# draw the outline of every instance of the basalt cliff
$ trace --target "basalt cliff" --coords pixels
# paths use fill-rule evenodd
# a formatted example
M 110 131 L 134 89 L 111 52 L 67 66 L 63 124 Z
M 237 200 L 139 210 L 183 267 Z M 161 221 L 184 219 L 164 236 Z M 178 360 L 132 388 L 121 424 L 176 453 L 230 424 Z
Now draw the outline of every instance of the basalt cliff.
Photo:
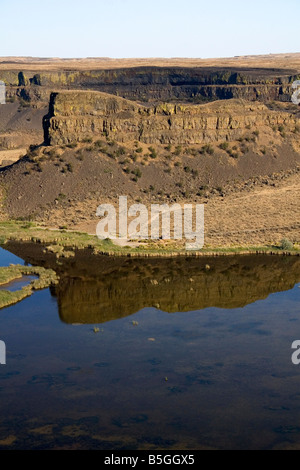
M 50 91 L 56 89 L 73 89 L 94 90 L 116 95 L 132 100 L 138 100 L 143 102 L 174 101 L 186 101 L 199 102 L 223 99 L 240 98 L 255 101 L 290 101 L 291 85 L 300 75 L 298 69 L 256 67 L 252 68 L 240 67 L 166 67 L 134 67 L 110 69 L 103 70 L 26 70 L 10 68 L 10 70 L 0 70 L 0 79 L 6 83 L 9 97 L 18 96 L 30 102 L 44 101 L 48 99 Z
M 7 103 L 0 106 L 0 193 L 1 198 L 0 219 L 36 220 L 51 227 L 63 227 L 95 234 L 96 210 L 100 202 L 117 202 L 120 194 L 129 195 L 132 202 L 191 203 L 205 203 L 205 240 L 207 246 L 256 246 L 278 244 L 284 237 L 299 245 L 300 109 L 291 100 L 293 82 L 300 78 L 300 55 L 291 55 L 237 58 L 211 61 L 196 60 L 132 61 L 130 65 L 125 61 L 93 59 L 87 60 L 45 60 L 21 59 L 0 61 L 0 80 L 5 82 Z
M 125 99 L 100 92 L 86 91 L 66 91 L 51 94 L 49 112 L 44 121 L 45 143 L 49 145 L 61 145 L 84 141 L 88 136 L 99 137 L 104 135 L 119 142 L 139 141 L 148 144 L 197 144 L 239 139 L 249 129 L 260 128 L 266 126 L 272 127 L 281 125 L 290 130 L 295 129 L 299 120 L 294 112 L 290 112 L 284 107 L 274 110 L 262 103 L 233 99 L 204 104 L 179 104 L 164 103 L 147 107 Z

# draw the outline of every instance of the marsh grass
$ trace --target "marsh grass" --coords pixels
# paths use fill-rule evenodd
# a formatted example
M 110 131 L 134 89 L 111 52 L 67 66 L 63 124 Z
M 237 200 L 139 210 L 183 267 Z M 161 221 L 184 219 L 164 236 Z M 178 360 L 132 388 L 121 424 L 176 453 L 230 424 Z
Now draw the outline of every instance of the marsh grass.
M 15 265 L 11 265 L 6 267 L 0 267 L 0 285 L 3 285 L 27 275 L 36 275 L 39 277 L 33 280 L 27 285 L 23 286 L 20 290 L 15 291 L 5 290 L 0 290 L 0 308 L 2 308 L 15 303 L 31 295 L 34 290 L 43 289 L 58 282 L 58 278 L 54 270 L 41 267 Z
M 26 221 L 14 221 L 10 221 L 0 222 L 0 242 L 4 247 L 6 242 L 11 241 L 19 241 L 39 243 L 45 246 L 46 251 L 54 253 L 58 256 L 70 256 L 72 251 L 85 248 L 92 249 L 94 253 L 115 256 L 176 256 L 181 255 L 188 256 L 240 254 L 258 253 L 283 254 L 281 246 L 276 244 L 261 246 L 243 246 L 213 247 L 206 245 L 199 251 L 185 251 L 185 241 L 169 240 L 146 240 L 133 246 L 119 246 L 109 239 L 101 240 L 95 235 L 69 230 L 52 230 L 41 227 L 33 223 L 27 224 Z M 300 254 L 300 249 L 298 245 L 294 245 L 293 249 L 290 250 L 290 254 Z

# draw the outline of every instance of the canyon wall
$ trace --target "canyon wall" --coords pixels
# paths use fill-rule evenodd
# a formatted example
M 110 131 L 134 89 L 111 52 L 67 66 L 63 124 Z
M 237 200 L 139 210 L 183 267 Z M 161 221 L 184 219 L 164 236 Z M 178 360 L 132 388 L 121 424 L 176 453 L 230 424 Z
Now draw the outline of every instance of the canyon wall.
M 239 99 L 226 100 L 203 104 L 180 104 L 162 103 L 157 106 L 144 106 L 128 100 L 99 92 L 87 91 L 65 91 L 51 94 L 49 112 L 44 121 L 45 144 L 50 145 L 63 145 L 82 141 L 89 136 L 96 138 L 104 135 L 119 142 L 139 141 L 148 144 L 197 144 L 238 139 L 249 129 L 259 128 L 263 126 L 277 126 L 282 125 L 291 130 L 295 128 L 298 120 L 294 115 L 283 108 L 279 111 L 270 110 L 264 103 L 246 101 Z
M 34 102 L 48 99 L 51 91 L 63 89 L 86 89 L 99 91 L 116 95 L 132 100 L 136 100 L 144 102 L 163 101 L 191 101 L 195 102 L 212 101 L 220 99 L 242 98 L 253 101 L 289 101 L 291 94 L 291 85 L 293 81 L 300 78 L 297 70 L 252 68 L 182 67 L 131 67 L 108 70 L 76 70 L 40 71 L 0 70 L 0 79 L 6 83 L 8 98 L 12 98 L 16 95 L 26 100 Z

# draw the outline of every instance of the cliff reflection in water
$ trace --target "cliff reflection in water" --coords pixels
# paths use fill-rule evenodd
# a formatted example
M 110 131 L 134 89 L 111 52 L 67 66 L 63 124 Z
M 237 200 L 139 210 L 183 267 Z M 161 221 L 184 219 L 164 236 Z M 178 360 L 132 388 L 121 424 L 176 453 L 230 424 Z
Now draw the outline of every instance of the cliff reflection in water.
M 32 264 L 37 264 L 55 269 L 60 276 L 60 283 L 51 291 L 57 298 L 61 321 L 68 323 L 100 323 L 130 315 L 145 307 L 155 307 L 167 312 L 181 312 L 204 309 L 208 307 L 237 308 L 267 297 L 271 293 L 292 289 L 296 283 L 300 281 L 300 256 L 267 256 L 261 255 L 214 257 L 210 258 L 174 258 L 170 259 L 160 258 L 112 258 L 105 256 L 97 256 L 86 250 L 77 251 L 75 258 L 60 259 L 58 264 L 54 255 L 44 254 L 41 246 L 30 244 L 13 244 L 7 248 Z
M 145 307 L 155 307 L 161 310 L 169 312 L 199 310 L 208 307 L 233 308 L 242 307 L 259 299 L 265 298 L 271 293 L 291 289 L 300 278 L 300 258 L 287 259 L 275 258 L 260 260 L 254 259 L 242 260 L 227 258 L 225 259 L 193 260 L 158 260 L 154 262 L 135 260 L 126 261 L 116 269 L 110 269 L 107 262 L 107 272 L 89 279 L 85 278 L 63 277 L 56 289 L 60 316 L 63 321 L 69 323 L 100 323 L 132 314 Z

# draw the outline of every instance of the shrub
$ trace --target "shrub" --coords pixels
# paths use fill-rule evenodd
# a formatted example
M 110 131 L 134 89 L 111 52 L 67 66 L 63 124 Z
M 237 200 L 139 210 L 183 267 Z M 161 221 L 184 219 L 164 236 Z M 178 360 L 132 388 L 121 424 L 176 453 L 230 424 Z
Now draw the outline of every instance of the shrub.
M 192 154 L 190 155 L 196 156 L 198 153 L 198 149 L 191 147 L 193 148 L 187 149 L 187 153 Z
M 249 152 L 249 147 L 245 146 L 241 146 L 241 149 L 240 149 L 243 154 L 244 154 Z
M 293 249 L 293 244 L 289 239 L 285 238 L 283 238 L 280 243 L 280 248 L 283 250 L 287 250 L 289 251 Z
M 97 148 L 102 148 L 104 143 L 102 143 L 104 142 L 100 140 L 96 140 L 94 143 L 94 146 Z
M 154 159 L 158 156 L 157 155 L 156 151 L 153 147 L 149 147 L 150 157 Z
M 130 172 L 136 176 L 136 178 L 140 178 L 142 175 L 142 173 L 140 169 L 138 168 L 135 169 Z
M 201 148 L 200 153 L 203 154 L 208 153 L 206 154 L 212 155 L 214 154 L 214 150 L 212 146 L 208 144 L 206 145 L 205 145 Z
M 177 145 L 179 146 L 176 146 L 174 153 L 174 155 L 179 156 L 181 154 L 182 150 L 182 146 L 181 145 Z
M 42 172 L 42 166 L 40 162 L 37 162 L 35 165 L 35 170 L 39 172 Z
M 229 149 L 229 144 L 226 142 L 224 142 L 220 144 L 219 147 L 221 149 L 225 151 L 227 151 L 228 147 Z
M 81 142 L 84 143 L 92 143 L 92 137 L 86 137 L 82 139 Z
M 235 159 L 237 159 L 239 156 L 237 152 L 232 152 L 232 151 L 229 153 L 230 157 L 231 157 Z

